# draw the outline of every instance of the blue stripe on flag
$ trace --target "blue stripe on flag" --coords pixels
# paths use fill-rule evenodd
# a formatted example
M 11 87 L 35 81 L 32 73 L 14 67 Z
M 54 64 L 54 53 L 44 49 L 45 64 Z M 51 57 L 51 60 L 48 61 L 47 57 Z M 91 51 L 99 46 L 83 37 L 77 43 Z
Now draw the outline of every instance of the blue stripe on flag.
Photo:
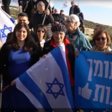
M 15 20 L 12 18 L 9 19 L 14 23 L 15 23 Z
M 19 78 L 23 85 L 31 92 L 40 103 L 43 107 L 44 108 L 50 110 L 48 111 L 52 111 L 51 106 L 50 106 L 46 97 L 39 87 L 37 85 L 29 76 L 26 72 L 22 74 Z M 43 100 L 42 101 L 42 99 L 43 99 Z
M 73 97 L 72 97 L 71 93 L 72 95 L 71 86 L 69 80 L 68 81 L 69 77 L 68 70 L 66 66 L 63 58 L 59 47 L 56 47 L 55 49 L 51 51 L 51 53 L 57 63 L 61 70 L 64 81 L 64 82 L 66 89 L 65 88 L 67 96 L 71 106 L 71 108 L 74 108 Z M 56 52 L 55 54 L 55 51 L 58 51 L 58 53 Z M 70 92 L 71 94 L 69 94 Z M 59 54 L 60 54 L 60 55 L 59 56 Z M 64 63 L 64 64 L 63 65 L 63 63 Z M 66 69 L 65 70 L 65 68 L 66 68 Z

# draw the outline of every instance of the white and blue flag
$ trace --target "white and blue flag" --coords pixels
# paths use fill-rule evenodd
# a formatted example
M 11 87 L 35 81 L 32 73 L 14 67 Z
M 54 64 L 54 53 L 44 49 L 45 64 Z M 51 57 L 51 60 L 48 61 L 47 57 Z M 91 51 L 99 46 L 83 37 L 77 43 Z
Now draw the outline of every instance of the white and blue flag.
M 15 22 L 13 18 L 4 11 L 3 11 L 1 7 L 0 8 L 0 39 L 2 43 L 5 43 L 6 42 L 7 34 L 13 31 L 13 30 L 15 26 Z
M 66 63 L 65 48 L 63 43 L 61 46 L 59 46 L 49 53 L 46 58 L 43 58 L 38 62 L 30 68 L 28 70 L 15 80 L 16 82 L 16 87 L 27 96 L 27 97 L 36 108 L 42 110 L 43 108 L 43 112 L 45 112 L 47 108 L 49 111 L 47 112 L 53 112 L 51 111 L 58 112 L 73 112 L 74 106 L 72 94 L 71 89 L 70 81 L 67 67 Z
M 65 0 L 63 4 L 62 9 L 67 8 L 69 5 L 70 7 L 70 1 L 69 0 Z

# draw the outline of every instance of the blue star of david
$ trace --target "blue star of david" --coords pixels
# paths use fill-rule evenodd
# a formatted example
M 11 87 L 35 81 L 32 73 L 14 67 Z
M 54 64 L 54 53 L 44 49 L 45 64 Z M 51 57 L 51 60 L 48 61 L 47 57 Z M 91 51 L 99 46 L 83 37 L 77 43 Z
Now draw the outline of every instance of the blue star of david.
M 5 24 L 3 29 L 0 29 L 1 34 L 2 32 L 1 37 L 4 38 L 8 36 L 5 34 L 5 30 L 10 30 L 8 31 L 12 32 L 12 27 L 7 27 Z
M 51 83 L 46 83 L 48 87 L 48 91 L 47 89 L 46 93 L 51 94 L 53 95 L 55 99 L 60 95 L 65 96 L 64 91 L 63 93 L 63 89 L 64 85 L 62 83 L 58 83 L 60 82 L 55 78 L 53 82 Z M 52 88 L 54 85 L 58 85 L 60 89 L 58 92 L 54 92 L 53 93 Z

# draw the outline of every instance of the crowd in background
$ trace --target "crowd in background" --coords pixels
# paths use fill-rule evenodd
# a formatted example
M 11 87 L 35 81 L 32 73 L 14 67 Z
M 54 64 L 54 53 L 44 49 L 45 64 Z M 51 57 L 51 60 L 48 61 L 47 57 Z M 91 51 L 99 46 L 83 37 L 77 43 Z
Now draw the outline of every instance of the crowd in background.
M 8 34 L 6 42 L 2 47 L 0 53 L 0 71 L 3 75 L 3 87 L 4 87 L 9 84 L 16 78 L 24 72 L 31 66 L 38 61 L 41 57 L 45 58 L 48 53 L 62 43 L 64 43 L 66 52 L 66 57 L 68 70 L 70 79 L 71 87 L 72 91 L 74 91 L 74 62 L 76 58 L 78 55 L 79 51 L 90 51 L 111 53 L 110 43 L 111 41 L 109 34 L 105 30 L 102 26 L 98 25 L 95 28 L 92 42 L 93 44 L 91 45 L 88 39 L 84 33 L 84 16 L 80 9 L 75 3 L 73 0 L 71 3 L 71 8 L 70 6 L 69 16 L 66 17 L 64 14 L 64 10 L 62 10 L 58 14 L 58 9 L 54 8 L 51 8 L 47 1 L 45 0 L 18 0 L 19 7 L 20 9 L 20 13 L 18 16 L 18 22 L 16 26 L 15 27 L 13 32 Z M 28 100 L 25 95 L 18 90 L 16 89 L 15 85 L 6 90 L 3 94 L 2 97 L 2 109 L 7 108 L 33 108 L 33 106 Z M 3 6 L 5 11 L 9 14 L 10 14 L 9 6 L 10 4 L 10 0 L 2 0 Z M 31 112 L 31 110 L 27 110 L 26 112 Z M 27 103 L 27 107 L 23 106 Z M 20 97 L 17 96 L 22 96 L 20 100 Z M 82 32 L 80 29 L 81 26 Z M 32 112 L 35 111 L 34 109 Z M 22 104 L 21 102 L 22 99 Z

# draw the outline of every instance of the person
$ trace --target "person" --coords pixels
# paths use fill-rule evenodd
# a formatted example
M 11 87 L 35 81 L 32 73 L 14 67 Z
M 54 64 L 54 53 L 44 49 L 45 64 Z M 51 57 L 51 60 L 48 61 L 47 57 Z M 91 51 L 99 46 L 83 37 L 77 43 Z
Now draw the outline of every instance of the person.
M 64 10 L 60 10 L 60 15 L 63 23 L 61 23 L 65 25 L 65 19 Z
M 69 15 L 74 14 L 78 15 L 79 12 L 80 14 L 80 8 L 76 5 L 74 1 L 71 1 L 71 6 L 69 11 Z
M 45 9 L 47 9 L 48 8 L 51 13 L 52 11 L 52 9 L 49 3 L 48 4 L 48 0 L 35 0 L 37 4 L 41 1 L 45 4 Z
M 112 50 L 109 46 L 110 42 L 111 44 L 111 39 L 108 33 L 106 33 L 108 32 L 104 30 L 101 30 L 97 31 L 93 37 L 93 42 L 94 40 L 95 45 L 91 50 L 91 51 L 102 52 L 108 52 L 112 51 Z
M 80 20 L 80 26 L 79 26 L 84 34 L 85 30 L 84 21 L 84 16 L 82 12 L 81 11 L 78 15 L 78 16 Z
M 105 27 L 99 24 L 98 23 L 95 27 L 93 32 L 94 32 L 93 36 L 94 35 L 100 30 L 105 30 Z
M 45 5 L 41 0 L 37 5 L 37 12 L 34 14 L 33 15 L 30 21 L 30 24 L 29 25 L 31 29 L 32 27 L 35 31 L 35 29 L 39 24 L 42 24 L 46 26 L 48 30 L 47 31 L 48 35 L 47 36 L 48 39 L 51 38 L 52 34 L 50 28 L 51 30 L 51 24 L 55 23 L 54 22 L 54 19 L 52 15 L 49 10 L 50 9 L 46 9 L 45 11 Z M 45 17 L 45 22 L 44 20 Z
M 33 28 L 35 31 L 35 29 L 38 25 L 43 23 L 43 20 L 46 13 L 46 16 L 44 24 L 46 27 L 49 23 L 53 23 L 54 21 L 54 17 L 53 19 L 52 13 L 51 15 L 49 10 L 48 8 L 45 12 L 45 5 L 41 0 L 37 5 L 37 11 L 32 17 L 30 21 L 30 25 L 29 23 L 30 28 Z
M 38 25 L 35 30 L 36 35 L 37 33 L 38 40 L 39 38 L 41 48 L 43 49 L 45 41 L 46 41 L 47 33 L 47 28 L 43 25 Z
M 54 24 L 60 24 L 58 23 L 64 24 L 64 22 L 60 14 L 58 14 L 58 10 L 56 9 L 54 9 L 54 13 L 52 14 L 54 18 Z
M 80 24 L 80 21 L 78 16 L 74 14 L 73 14 L 69 16 L 68 16 L 65 22 L 67 30 L 66 34 L 68 39 L 69 39 L 70 43 L 74 45 L 75 45 L 75 46 L 78 50 L 79 51 L 85 50 L 83 51 L 87 50 L 86 51 L 91 49 L 92 48 L 91 44 L 90 44 L 88 39 L 87 39 L 86 35 L 81 32 L 79 28 Z
M 105 27 L 99 24 L 97 24 L 94 29 L 93 33 L 93 37 L 99 30 L 105 30 Z M 95 42 L 94 44 L 93 38 L 90 42 L 92 46 L 95 46 Z
M 26 22 L 24 23 L 29 24 L 29 22 L 27 14 L 23 12 L 24 13 L 19 13 L 18 16 L 18 23 L 21 22 Z M 40 45 L 37 35 L 33 32 L 32 31 L 30 32 L 32 37 L 30 38 L 33 38 L 36 43 L 36 45 L 37 43 L 39 47 Z M 12 37 L 10 36 L 14 33 L 12 32 L 8 34 L 7 37 L 6 41 L 7 43 L 10 39 Z
M 30 36 L 31 36 L 30 33 L 28 25 L 24 22 L 20 22 L 15 26 L 13 34 L 9 41 L 2 46 L 0 53 L 0 73 L 4 74 L 3 75 L 3 88 L 10 84 L 12 81 L 18 77 L 23 73 L 30 67 L 38 61 L 41 56 L 41 53 L 39 47 L 33 40 Z M 34 112 L 35 110 L 34 106 L 33 105 L 27 98 L 24 94 L 17 89 L 15 85 L 13 86 L 11 86 L 5 90 L 2 94 L 2 112 L 6 111 L 15 112 L 13 111 L 22 112 Z
M 10 15 L 10 11 L 9 6 L 10 6 L 11 0 L 2 0 L 2 2 L 4 7 L 4 11 L 8 14 Z
M 70 44 L 69 40 L 67 39 L 65 34 L 66 30 L 65 26 L 61 24 L 56 24 L 54 25 L 53 25 L 51 29 L 53 34 L 52 38 L 50 39 L 52 40 L 50 40 L 46 42 L 45 42 L 43 50 L 43 53 L 42 53 L 44 56 L 48 54 L 48 53 L 59 45 L 63 43 L 64 43 L 65 47 L 66 54 L 67 64 L 70 78 L 71 86 L 73 90 L 74 84 L 74 66 L 75 54 L 75 50 L 74 46 Z

